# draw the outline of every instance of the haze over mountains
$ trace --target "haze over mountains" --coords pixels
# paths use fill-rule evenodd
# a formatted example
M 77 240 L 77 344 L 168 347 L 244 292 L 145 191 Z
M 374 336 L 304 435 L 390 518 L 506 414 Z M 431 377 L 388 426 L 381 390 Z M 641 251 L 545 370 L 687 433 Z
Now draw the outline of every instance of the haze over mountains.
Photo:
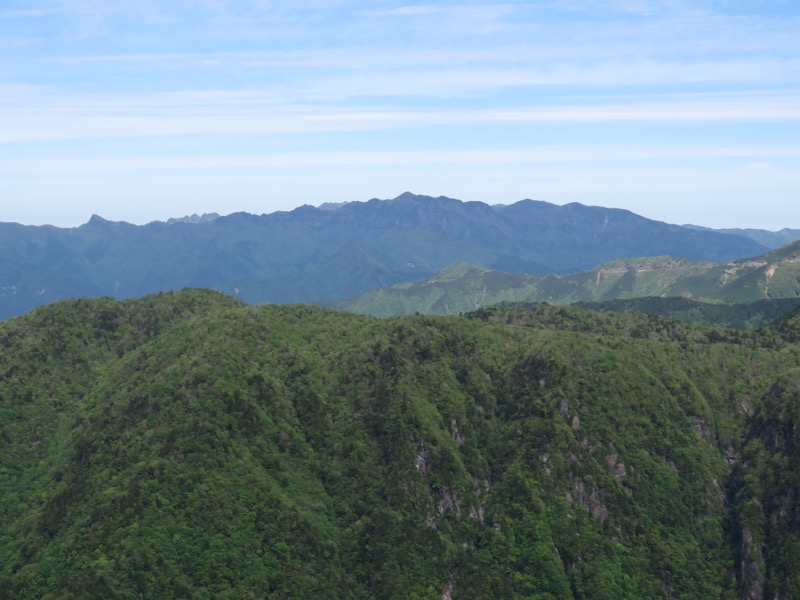
M 693 225 L 685 225 L 685 227 L 699 230 L 714 231 L 747 237 L 767 247 L 772 248 L 787 244 L 795 240 L 800 239 L 800 229 L 784 228 L 777 231 L 768 231 L 759 229 L 747 228 L 729 228 L 715 229 Z
M 196 216 L 139 226 L 92 217 L 87 224 L 73 229 L 0 223 L 0 318 L 21 314 L 37 306 L 63 298 L 111 295 L 120 299 L 187 287 L 207 287 L 237 296 L 250 303 L 273 302 L 333 303 L 371 290 L 400 283 L 422 281 L 447 266 L 464 261 L 481 267 L 514 274 L 562 274 L 583 271 L 614 260 L 634 257 L 671 256 L 717 263 L 764 254 L 776 237 L 768 232 L 747 233 L 735 234 L 674 225 L 647 219 L 625 210 L 572 204 L 561 206 L 527 199 L 505 207 L 404 193 L 395 199 L 298 208 L 292 211 L 258 216 L 244 213 Z

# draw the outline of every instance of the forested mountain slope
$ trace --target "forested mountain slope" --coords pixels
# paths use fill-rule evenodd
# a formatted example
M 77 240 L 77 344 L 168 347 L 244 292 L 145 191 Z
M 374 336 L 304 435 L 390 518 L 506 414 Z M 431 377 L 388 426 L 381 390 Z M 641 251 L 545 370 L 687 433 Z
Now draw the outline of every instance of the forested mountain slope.
M 616 314 L 541 305 L 522 310 L 484 310 L 461 317 L 405 317 L 382 320 L 303 306 L 249 306 L 211 291 L 187 290 L 121 302 L 105 298 L 59 302 L 0 325 L 0 597 L 5 598 L 602 598 L 783 598 L 800 596 L 796 430 L 800 327 L 796 315 L 754 333 L 686 325 L 640 314 Z
M 341 309 L 378 316 L 421 313 L 432 314 L 455 314 L 503 302 L 546 302 L 554 304 L 567 304 L 577 302 L 604 302 L 648 297 L 683 298 L 715 303 L 738 304 L 780 299 L 788 301 L 800 298 L 800 241 L 796 241 L 762 255 L 729 261 L 723 264 L 701 261 L 693 261 L 666 256 L 622 259 L 601 265 L 591 270 L 567 275 L 526 275 L 505 273 L 463 263 L 452 265 L 423 281 L 413 284 L 407 283 L 370 291 L 356 297 L 335 303 Z
M 560 206 L 527 199 L 506 207 L 405 193 L 396 199 L 346 203 L 333 209 L 304 206 L 291 211 L 260 215 L 237 213 L 223 217 L 192 217 L 138 226 L 93 217 L 84 226 L 68 229 L 0 223 L 0 320 L 59 299 L 105 295 L 126 298 L 191 286 L 217 289 L 252 303 L 269 302 L 329 303 L 392 284 L 423 280 L 446 266 L 461 261 L 512 273 L 562 273 L 584 270 L 615 259 L 669 254 L 691 259 L 719 262 L 762 253 L 767 248 L 744 236 L 685 228 L 647 219 L 624 210 L 571 204 Z
M 728 304 L 701 302 L 680 297 L 643 297 L 645 298 L 622 299 L 599 302 L 576 303 L 576 305 L 591 309 L 618 312 L 632 312 L 636 311 L 689 323 L 701 323 L 747 330 L 755 329 L 789 314 L 800 306 L 800 298 L 783 298 L 734 304 Z
M 664 257 L 624 259 L 601 265 L 592 270 L 565 275 L 537 275 L 504 273 L 464 263 L 453 264 L 421 282 L 400 284 L 387 288 L 372 290 L 356 297 L 338 302 L 334 306 L 342 310 L 382 317 L 415 313 L 451 315 L 475 310 L 504 302 L 545 302 L 562 305 L 578 302 L 605 301 L 623 298 L 659 297 L 668 295 L 677 282 L 692 275 L 703 274 L 716 267 L 716 263 Z

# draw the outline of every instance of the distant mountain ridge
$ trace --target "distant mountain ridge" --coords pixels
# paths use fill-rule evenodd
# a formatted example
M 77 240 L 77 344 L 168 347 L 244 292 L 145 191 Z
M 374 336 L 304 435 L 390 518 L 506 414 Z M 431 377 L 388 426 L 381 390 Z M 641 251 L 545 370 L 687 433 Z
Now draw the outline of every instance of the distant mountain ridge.
M 718 263 L 766 252 L 765 247 L 743 236 L 685 228 L 647 219 L 625 210 L 573 204 L 559 206 L 540 201 L 525 200 L 506 206 L 405 193 L 392 200 L 373 200 L 319 208 L 303 206 L 291 211 L 260 215 L 239 213 L 213 218 L 192 217 L 140 226 L 106 220 L 94 215 L 87 224 L 73 229 L 0 223 L 0 319 L 20 314 L 42 304 L 65 298 L 107 295 L 122 298 L 187 287 L 206 287 L 229 293 L 251 303 L 274 302 L 331 303 L 378 288 L 426 279 L 446 266 L 461 261 L 505 272 L 549 274 L 584 271 L 600 264 L 627 257 L 669 255 Z
M 167 220 L 167 224 L 184 223 L 202 223 L 214 220 L 221 216 L 217 213 L 205 213 L 200 215 L 196 214 L 189 215 L 179 218 L 171 218 Z
M 650 297 L 676 297 L 714 303 L 737 304 L 767 300 L 800 298 L 800 239 L 759 256 L 718 264 L 710 262 L 661 257 L 617 260 L 587 271 L 566 275 L 530 275 L 505 273 L 462 263 L 452 265 L 422 282 L 400 285 L 371 291 L 357 297 L 340 302 L 336 306 L 344 310 L 378 316 L 419 313 L 432 314 L 456 314 L 504 302 L 545 302 L 562 305 L 578 302 L 602 302 Z
M 784 228 L 778 231 L 769 231 L 760 229 L 746 228 L 735 228 L 715 229 L 694 225 L 684 225 L 684 227 L 706 231 L 714 231 L 742 236 L 753 240 L 762 245 L 771 249 L 775 249 L 800 238 L 800 229 Z

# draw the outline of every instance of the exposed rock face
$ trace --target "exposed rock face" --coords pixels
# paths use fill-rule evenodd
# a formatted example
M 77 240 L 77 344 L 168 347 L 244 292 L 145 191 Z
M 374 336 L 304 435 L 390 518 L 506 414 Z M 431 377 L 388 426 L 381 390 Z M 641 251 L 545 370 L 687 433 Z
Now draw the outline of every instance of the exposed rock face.
M 427 470 L 426 456 L 423 449 L 416 455 L 414 459 L 414 464 L 416 468 L 421 474 L 425 475 Z
M 597 490 L 594 486 L 594 482 L 590 478 L 589 482 L 591 489 L 587 491 L 585 482 L 578 480 L 574 481 L 573 486 L 573 490 L 578 504 L 589 511 L 595 519 L 605 523 L 609 516 L 609 511 L 600 501 Z M 568 494 L 567 498 L 568 504 L 573 501 L 572 495 Z
M 457 495 L 446 488 L 442 492 L 441 496 L 437 504 L 437 512 L 443 517 L 448 510 L 455 510 L 457 520 L 461 518 L 461 502 Z
M 701 418 L 693 414 L 690 418 L 693 427 L 697 433 L 707 441 L 710 442 L 714 439 L 711 431 L 709 427 L 702 418 Z
M 451 434 L 456 441 L 459 445 L 463 444 L 464 440 L 463 434 L 459 431 L 456 419 L 451 417 L 450 424 L 450 430 Z
M 442 591 L 442 597 L 441 595 L 442 600 L 452 600 L 453 594 L 455 587 L 456 583 L 454 578 L 451 578 L 445 585 Z
M 750 530 L 746 528 L 742 531 L 741 566 L 742 593 L 741 600 L 764 600 L 764 576 L 760 568 L 758 563 L 763 561 L 762 548 L 756 543 Z
M 567 402 L 563 399 L 562 398 L 559 402 L 558 406 L 558 410 L 561 416 L 565 418 L 569 417 L 569 408 Z
M 607 461 L 616 480 L 619 482 L 625 477 L 626 473 L 626 468 L 624 464 L 620 462 L 618 462 L 618 458 L 617 454 L 613 453 L 607 456 Z

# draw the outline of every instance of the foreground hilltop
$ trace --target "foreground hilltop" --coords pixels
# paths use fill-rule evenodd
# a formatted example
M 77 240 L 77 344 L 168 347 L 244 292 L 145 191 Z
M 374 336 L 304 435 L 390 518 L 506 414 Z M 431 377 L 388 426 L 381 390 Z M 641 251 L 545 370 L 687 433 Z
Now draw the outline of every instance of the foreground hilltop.
M 407 317 L 382 320 L 303 306 L 247 306 L 232 298 L 200 289 L 119 302 L 109 299 L 64 301 L 0 325 L 0 598 L 266 597 L 373 598 L 771 598 L 800 596 L 798 500 L 800 489 L 797 440 L 800 323 L 797 313 L 753 333 L 681 324 L 640 314 L 613 314 L 541 305 L 522 310 L 483 310 L 460 317 Z
M 191 286 L 218 289 L 251 303 L 272 302 L 330 303 L 397 283 L 421 281 L 445 267 L 460 261 L 512 273 L 565 273 L 584 270 L 612 260 L 637 256 L 673 255 L 689 259 L 720 262 L 763 253 L 768 249 L 748 237 L 676 226 L 643 218 L 628 211 L 575 204 L 560 206 L 527 199 L 506 207 L 405 193 L 392 200 L 374 200 L 317 208 L 305 206 L 292 211 L 257 216 L 239 212 L 225 217 L 209 215 L 136 226 L 93 217 L 86 225 L 71 229 L 0 224 L 0 320 L 58 299 L 107 295 L 126 298 Z

